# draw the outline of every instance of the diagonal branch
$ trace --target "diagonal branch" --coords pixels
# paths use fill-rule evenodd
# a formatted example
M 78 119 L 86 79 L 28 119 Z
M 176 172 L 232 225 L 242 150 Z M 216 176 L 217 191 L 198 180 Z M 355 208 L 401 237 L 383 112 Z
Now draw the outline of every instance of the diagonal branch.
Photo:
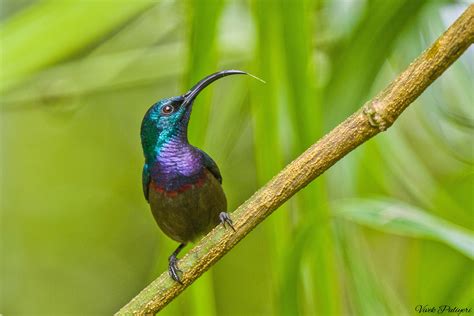
M 308 149 L 300 156 L 288 165 L 276 176 L 237 209 L 232 215 L 236 232 L 217 227 L 201 240 L 179 263 L 180 267 L 184 272 L 182 279 L 184 286 L 172 281 L 167 272 L 162 274 L 119 311 L 117 315 L 138 314 L 136 315 L 153 314 L 163 308 L 216 262 L 277 208 L 348 153 L 375 135 L 391 126 L 403 111 L 438 77 L 474 42 L 474 5 L 470 5 L 466 10 L 432 46 L 424 52 L 401 74 L 385 89 L 374 98 Z

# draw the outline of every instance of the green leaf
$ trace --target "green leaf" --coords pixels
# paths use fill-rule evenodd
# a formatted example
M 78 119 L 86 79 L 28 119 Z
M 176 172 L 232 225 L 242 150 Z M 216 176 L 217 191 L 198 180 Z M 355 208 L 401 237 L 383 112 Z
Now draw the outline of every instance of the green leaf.
M 407 315 L 405 307 L 401 304 L 398 296 L 387 283 L 387 276 L 377 271 L 376 266 L 372 260 L 371 256 L 371 252 L 366 240 L 358 227 L 347 222 L 341 221 L 337 221 L 335 227 L 340 255 L 342 262 L 347 296 L 352 310 L 350 314 L 365 315 Z
M 416 207 L 398 201 L 390 200 L 370 200 L 357 199 L 353 200 L 346 200 L 335 205 L 335 215 L 357 223 L 390 233 L 419 238 L 424 238 L 439 241 L 457 250 L 473 260 L 474 258 L 474 234 L 468 230 L 462 227 L 430 214 Z
M 358 24 L 353 30 L 348 38 L 338 43 L 333 51 L 333 69 L 330 80 L 327 85 L 325 102 L 328 106 L 324 108 L 328 126 L 332 126 L 350 113 L 363 102 L 387 57 L 392 51 L 395 46 L 397 38 L 411 25 L 428 2 L 422 1 L 400 0 L 402 1 L 367 1 Z
M 224 4 L 222 0 L 217 0 L 201 1 L 195 0 L 189 2 L 189 30 L 188 45 L 189 49 L 188 62 L 188 76 L 184 89 L 188 89 L 204 77 L 216 71 L 218 57 L 216 40 L 217 36 L 219 17 L 221 16 Z M 212 89 L 208 88 L 200 94 L 200 97 L 196 99 L 194 107 L 200 111 L 193 111 L 193 121 L 200 124 L 190 124 L 189 129 L 190 141 L 197 146 L 202 146 L 206 143 L 207 128 L 202 128 L 208 126 L 210 111 L 211 113 Z
M 0 92 L 11 88 L 22 80 L 40 70 L 83 50 L 89 45 L 91 45 L 141 11 L 152 4 L 151 2 L 137 1 L 127 1 L 118 3 L 110 2 L 104 2 L 91 6 L 89 2 L 85 1 L 72 2 L 68 1 L 45 1 L 34 5 L 22 11 L 5 22 L 2 26 L 0 32 L 0 37 L 2 44 L 2 70 L 0 74 Z

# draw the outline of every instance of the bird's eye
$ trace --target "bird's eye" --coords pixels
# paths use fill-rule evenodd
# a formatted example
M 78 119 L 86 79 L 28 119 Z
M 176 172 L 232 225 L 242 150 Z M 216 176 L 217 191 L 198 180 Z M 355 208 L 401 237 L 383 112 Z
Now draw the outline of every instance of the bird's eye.
M 171 105 L 166 105 L 162 107 L 161 112 L 166 115 L 169 115 L 170 114 L 175 110 L 173 106 Z

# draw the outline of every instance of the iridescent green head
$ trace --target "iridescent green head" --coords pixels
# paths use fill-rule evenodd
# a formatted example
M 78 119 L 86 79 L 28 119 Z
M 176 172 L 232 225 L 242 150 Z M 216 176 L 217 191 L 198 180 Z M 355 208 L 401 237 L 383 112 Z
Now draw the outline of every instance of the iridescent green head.
M 154 104 L 147 112 L 142 122 L 141 131 L 141 137 L 144 154 L 147 161 L 153 159 L 163 145 L 171 140 L 187 143 L 187 128 L 191 113 L 193 103 L 198 94 L 206 87 L 213 82 L 225 76 L 237 74 L 247 74 L 246 72 L 235 70 L 226 70 L 209 75 L 200 81 L 186 93 L 180 96 L 163 99 Z

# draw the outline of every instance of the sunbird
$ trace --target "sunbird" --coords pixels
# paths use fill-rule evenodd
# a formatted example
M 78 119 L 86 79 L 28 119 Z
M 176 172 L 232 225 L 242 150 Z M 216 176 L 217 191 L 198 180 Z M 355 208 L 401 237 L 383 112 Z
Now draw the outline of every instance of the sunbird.
M 225 70 L 209 75 L 200 81 L 186 93 L 182 95 L 163 99 L 152 105 L 146 113 L 141 124 L 141 140 L 145 161 L 142 175 L 143 193 L 149 204 L 155 220 L 160 228 L 167 236 L 180 243 L 168 260 L 168 270 L 171 278 L 182 284 L 177 264 L 179 252 L 190 242 L 207 233 L 221 222 L 224 227 L 228 224 L 235 232 L 231 218 L 227 211 L 227 202 L 222 186 L 222 178 L 219 168 L 212 158 L 202 150 L 191 145 L 188 141 L 187 131 L 194 100 L 202 90 L 213 82 L 226 76 L 240 74 L 249 74 L 239 70 Z

